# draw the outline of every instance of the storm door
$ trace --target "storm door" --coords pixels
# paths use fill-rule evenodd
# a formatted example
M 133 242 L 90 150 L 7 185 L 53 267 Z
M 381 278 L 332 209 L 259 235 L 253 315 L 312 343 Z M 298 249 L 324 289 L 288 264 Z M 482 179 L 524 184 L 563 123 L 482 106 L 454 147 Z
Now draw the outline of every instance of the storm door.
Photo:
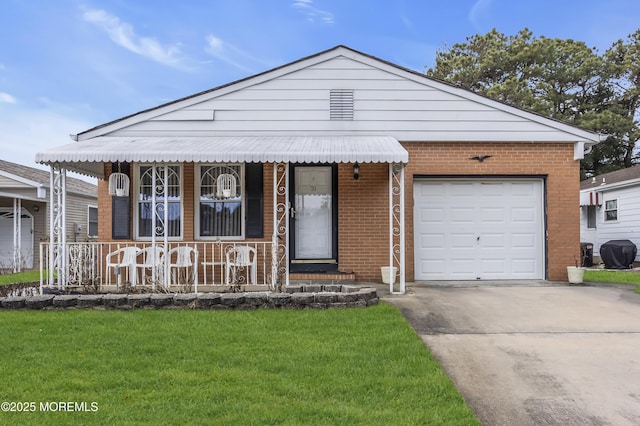
M 336 172 L 335 166 L 328 165 L 316 166 L 293 166 L 293 186 L 291 205 L 291 266 L 293 271 L 317 272 L 331 270 L 335 270 L 337 266 L 337 237 Z

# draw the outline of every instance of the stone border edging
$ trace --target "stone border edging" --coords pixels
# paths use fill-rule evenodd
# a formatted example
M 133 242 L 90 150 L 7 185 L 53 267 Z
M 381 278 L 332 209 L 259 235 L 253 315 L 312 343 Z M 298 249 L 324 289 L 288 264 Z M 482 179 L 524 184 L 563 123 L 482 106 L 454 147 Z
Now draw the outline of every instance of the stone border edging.
M 28 309 L 33 310 L 90 308 L 95 309 L 117 309 L 121 310 L 144 309 L 230 309 L 245 310 L 262 308 L 291 309 L 316 309 L 366 307 L 378 304 L 379 299 L 375 288 L 343 285 L 311 285 L 288 285 L 283 293 L 270 292 L 210 293 L 165 293 L 123 294 L 84 294 L 40 295 L 28 297 L 0 297 L 0 309 Z

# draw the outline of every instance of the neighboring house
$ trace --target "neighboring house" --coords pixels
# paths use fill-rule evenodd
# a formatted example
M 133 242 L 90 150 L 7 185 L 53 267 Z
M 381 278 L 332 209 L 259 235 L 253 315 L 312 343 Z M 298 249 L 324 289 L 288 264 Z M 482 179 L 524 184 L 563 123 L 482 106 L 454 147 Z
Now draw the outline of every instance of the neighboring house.
M 380 281 L 380 267 L 391 265 L 399 268 L 400 292 L 406 281 L 436 280 L 567 279 L 566 268 L 580 252 L 578 201 L 580 164 L 585 148 L 600 141 L 597 134 L 518 109 L 340 45 L 275 69 L 112 121 L 74 135 L 75 142 L 38 153 L 36 161 L 52 166 L 53 173 L 66 168 L 99 177 L 99 210 L 107 219 L 99 223 L 99 241 L 197 245 L 206 242 L 261 243 L 270 245 L 277 271 L 266 281 L 347 277 L 360 281 Z M 109 196 L 107 179 L 118 170 L 130 179 L 130 196 Z M 200 258 L 208 256 L 209 247 L 201 245 Z
M 581 242 L 594 244 L 594 255 L 599 256 L 600 246 L 608 241 L 615 240 L 630 240 L 640 249 L 640 164 L 632 167 L 604 174 L 582 181 L 580 187 L 580 215 Z M 636 261 L 640 260 L 640 257 L 636 257 Z
M 17 271 L 23 269 L 38 268 L 39 243 L 49 239 L 48 207 L 49 203 L 50 172 L 6 161 L 0 160 L 0 270 Z M 67 178 L 66 183 L 67 195 L 66 228 L 68 241 L 85 241 L 89 238 L 97 238 L 97 186 L 76 178 Z

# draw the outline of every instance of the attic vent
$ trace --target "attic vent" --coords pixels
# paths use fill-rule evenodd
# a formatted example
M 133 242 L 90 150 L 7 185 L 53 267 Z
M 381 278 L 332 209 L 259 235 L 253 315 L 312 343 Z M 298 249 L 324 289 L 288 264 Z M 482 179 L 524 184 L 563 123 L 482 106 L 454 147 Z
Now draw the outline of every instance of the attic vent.
M 338 89 L 334 89 L 330 91 L 330 120 L 353 120 L 354 116 L 354 90 Z

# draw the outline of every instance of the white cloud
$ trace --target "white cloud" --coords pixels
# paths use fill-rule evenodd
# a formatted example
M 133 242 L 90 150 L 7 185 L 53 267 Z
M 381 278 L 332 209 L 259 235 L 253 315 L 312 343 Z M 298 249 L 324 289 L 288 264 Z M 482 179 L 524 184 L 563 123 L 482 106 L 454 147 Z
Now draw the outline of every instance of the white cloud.
M 223 50 L 223 41 L 219 38 L 213 35 L 208 35 L 207 37 L 208 49 L 213 53 L 217 53 Z
M 92 9 L 84 12 L 83 16 L 84 20 L 97 26 L 106 32 L 113 42 L 137 54 L 163 64 L 178 68 L 186 68 L 183 63 L 183 56 L 179 44 L 169 45 L 163 45 L 154 38 L 138 36 L 135 32 L 133 27 L 129 23 L 123 22 L 116 16 L 110 14 L 104 10 Z
M 214 35 L 210 34 L 206 38 L 206 43 L 205 52 L 218 59 L 241 70 L 251 73 L 256 71 L 247 63 L 260 65 L 261 68 L 269 64 L 251 55 L 245 51 L 225 41 Z
M 472 25 L 478 30 L 482 31 L 485 25 L 484 24 L 490 20 L 491 16 L 491 12 L 492 0 L 477 0 L 474 4 L 470 10 L 468 14 L 468 18 Z
M 78 113 L 69 109 L 62 111 L 55 111 L 50 107 L 44 108 L 20 109 L 12 109 L 0 110 L 3 118 L 0 122 L 0 134 L 2 134 L 2 144 L 3 148 L 2 159 L 34 167 L 35 156 L 37 152 L 61 145 L 72 143 L 69 134 L 78 132 L 91 127 L 91 123 L 73 118 Z
M 294 0 L 291 5 L 293 7 L 301 11 L 306 16 L 308 21 L 313 22 L 319 20 L 326 24 L 332 24 L 335 22 L 335 18 L 332 12 L 319 9 L 313 6 L 313 0 Z
M 16 99 L 12 96 L 9 94 L 4 92 L 0 92 L 0 103 L 7 103 L 14 104 L 16 103 Z

